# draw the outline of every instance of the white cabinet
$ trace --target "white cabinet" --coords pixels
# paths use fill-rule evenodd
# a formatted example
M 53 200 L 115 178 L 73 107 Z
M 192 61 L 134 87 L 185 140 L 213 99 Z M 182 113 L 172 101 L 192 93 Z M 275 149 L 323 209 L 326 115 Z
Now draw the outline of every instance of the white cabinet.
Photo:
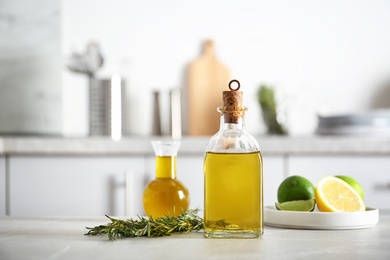
M 126 180 L 125 173 L 130 172 L 132 183 L 128 202 L 134 210 L 132 215 L 144 215 L 142 204 L 142 198 L 143 190 L 147 183 L 155 177 L 155 156 L 134 156 L 130 157 L 122 156 L 109 157 L 89 156 L 10 156 L 9 161 L 9 215 L 14 216 L 101 216 L 105 214 L 121 216 L 126 216 L 126 193 L 125 186 Z M 203 155 L 179 155 L 177 163 L 177 178 L 189 189 L 191 198 L 190 208 L 196 208 L 203 209 L 204 190 L 203 161 Z M 283 179 L 283 158 L 276 156 L 264 156 L 264 201 L 265 205 L 273 204 L 276 200 L 276 191 L 278 186 Z M 3 158 L 0 163 L 4 165 L 3 170 L 0 174 L 0 178 L 4 179 L 1 183 L 0 192 L 5 193 L 5 159 Z M 5 215 L 5 198 L 1 205 Z
M 351 156 L 340 155 L 336 156 L 290 156 L 288 160 L 288 175 L 301 175 L 307 177 L 315 185 L 322 177 L 332 175 L 347 175 L 353 177 L 362 185 L 365 192 L 365 204 L 369 207 L 373 207 L 383 209 L 390 209 L 390 157 L 386 156 Z
M 36 156 L 11 156 L 9 160 L 9 212 L 11 216 L 101 216 L 105 214 L 121 216 L 125 216 L 125 171 L 131 171 L 134 189 L 130 194 L 130 200 L 135 214 L 143 214 L 140 195 L 145 185 L 144 172 L 144 157 L 134 157 L 118 156 L 114 157 L 84 156 L 71 157 L 53 156 L 40 157 Z
M 0 216 L 2 216 L 6 215 L 6 196 L 7 198 L 6 189 L 6 182 L 7 184 L 6 177 L 6 166 L 5 157 L 1 157 L 0 155 Z
M 190 208 L 193 209 L 198 208 L 203 210 L 204 206 L 204 188 L 203 155 L 197 156 L 179 156 L 177 160 L 177 177 L 188 189 L 190 193 Z
M 155 177 L 155 157 L 150 155 L 114 156 L 18 156 L 0 157 L 0 215 L 10 214 L 12 216 L 101 216 L 105 214 L 119 216 L 126 216 L 126 202 L 133 210 L 131 215 L 144 215 L 142 204 L 142 198 L 143 190 L 147 183 Z M 348 175 L 357 179 L 362 185 L 365 191 L 365 201 L 367 206 L 390 210 L 390 156 L 348 156 L 344 155 L 326 156 L 281 155 L 263 154 L 264 184 L 264 205 L 273 205 L 277 200 L 277 189 L 281 182 L 289 175 L 301 175 L 307 177 L 314 185 L 325 175 Z M 198 208 L 203 209 L 204 189 L 203 162 L 203 154 L 182 153 L 178 155 L 177 166 L 177 177 L 189 189 L 191 197 L 190 208 Z M 126 194 L 126 172 L 130 173 L 130 188 Z
M 270 205 L 274 205 L 277 200 L 277 190 L 280 184 L 285 178 L 287 176 L 285 170 L 285 163 L 284 165 L 285 158 L 281 156 L 277 156 L 263 155 L 263 160 L 264 168 L 263 166 L 264 176 L 264 206 Z

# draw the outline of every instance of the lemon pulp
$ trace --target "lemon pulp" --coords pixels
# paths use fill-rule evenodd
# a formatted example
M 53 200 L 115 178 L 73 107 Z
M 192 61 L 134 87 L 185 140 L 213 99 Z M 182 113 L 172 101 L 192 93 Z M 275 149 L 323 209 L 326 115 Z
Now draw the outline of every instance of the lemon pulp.
M 344 181 L 338 178 L 330 176 L 328 176 L 321 179 L 316 187 L 315 196 L 318 208 L 320 211 L 329 212 L 350 212 L 365 211 L 365 206 L 363 201 L 359 194 L 348 184 Z

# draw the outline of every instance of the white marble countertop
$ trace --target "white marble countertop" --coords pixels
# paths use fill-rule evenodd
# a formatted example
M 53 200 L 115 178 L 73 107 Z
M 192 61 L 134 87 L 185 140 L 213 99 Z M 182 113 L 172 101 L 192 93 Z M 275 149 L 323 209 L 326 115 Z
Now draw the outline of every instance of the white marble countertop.
M 0 155 L 54 155 L 58 154 L 63 155 L 137 155 L 154 154 L 150 142 L 152 140 L 167 139 L 167 137 L 125 137 L 118 141 L 113 141 L 108 137 L 65 138 L 57 137 L 24 137 L 0 136 Z M 311 136 L 293 137 L 285 136 L 281 137 L 275 136 L 255 136 L 258 142 L 262 153 L 282 155 L 287 154 L 338 154 L 385 155 L 390 155 L 390 138 L 380 137 L 338 136 Z M 205 150 L 210 137 L 184 137 L 179 152 L 181 154 L 202 154 Z
M 169 237 L 153 238 L 132 238 L 117 240 L 112 242 L 105 238 L 85 236 L 87 226 L 91 227 L 109 222 L 106 218 L 32 218 L 0 217 L 0 258 L 9 260 L 20 259 L 150 259 L 289 259 L 390 259 L 390 215 L 380 215 L 379 223 L 375 226 L 367 229 L 347 230 L 300 230 L 266 227 L 264 236 L 257 239 L 205 239 L 202 232 L 186 234 L 176 234 Z

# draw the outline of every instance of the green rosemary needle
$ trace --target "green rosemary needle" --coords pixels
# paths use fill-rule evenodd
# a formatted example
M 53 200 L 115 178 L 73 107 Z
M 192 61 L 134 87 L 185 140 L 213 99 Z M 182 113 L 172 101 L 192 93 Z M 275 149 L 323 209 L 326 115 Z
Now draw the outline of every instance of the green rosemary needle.
M 185 211 L 176 218 L 168 215 L 154 219 L 153 218 L 137 217 L 140 219 L 130 219 L 124 220 L 116 219 L 106 215 L 107 218 L 112 222 L 107 224 L 93 227 L 85 227 L 89 230 L 85 235 L 95 236 L 99 235 L 102 237 L 106 236 L 111 240 L 130 237 L 139 237 L 144 236 L 151 237 L 168 236 L 172 233 L 188 233 L 192 231 L 198 231 L 203 229 L 203 219 L 197 215 L 199 209 L 195 209 L 191 210 Z

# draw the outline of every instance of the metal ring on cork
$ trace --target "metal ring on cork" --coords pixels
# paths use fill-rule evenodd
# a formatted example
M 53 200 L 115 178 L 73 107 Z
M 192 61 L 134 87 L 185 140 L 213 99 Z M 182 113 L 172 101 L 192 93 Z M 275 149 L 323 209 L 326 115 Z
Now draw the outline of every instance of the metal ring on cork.
M 231 80 L 228 85 L 229 89 L 232 91 L 238 91 L 240 88 L 240 83 L 239 81 L 234 79 L 235 80 Z M 235 89 L 233 89 L 231 85 L 233 84 L 231 83 L 237 83 L 237 88 Z

